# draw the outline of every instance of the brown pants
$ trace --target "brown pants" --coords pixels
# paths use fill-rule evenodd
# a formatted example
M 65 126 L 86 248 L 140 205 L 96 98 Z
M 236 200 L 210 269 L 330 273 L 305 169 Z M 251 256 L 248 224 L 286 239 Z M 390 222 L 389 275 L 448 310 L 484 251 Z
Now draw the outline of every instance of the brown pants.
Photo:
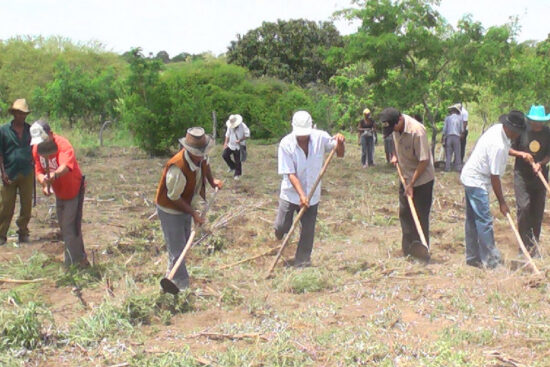
M 18 219 L 16 221 L 19 236 L 28 236 L 29 234 L 28 225 L 31 219 L 32 203 L 34 180 L 34 172 L 31 172 L 25 176 L 20 174 L 8 185 L 2 185 L 0 189 L 1 202 L 0 205 L 0 237 L 5 239 L 14 213 L 17 193 L 19 191 L 20 203 L 20 210 Z

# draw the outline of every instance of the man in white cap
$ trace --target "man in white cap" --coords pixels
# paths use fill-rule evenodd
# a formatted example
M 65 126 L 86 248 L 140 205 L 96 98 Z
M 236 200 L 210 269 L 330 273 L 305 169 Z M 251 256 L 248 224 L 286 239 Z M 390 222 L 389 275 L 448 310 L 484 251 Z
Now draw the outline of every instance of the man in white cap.
M 242 164 L 246 159 L 246 141 L 250 136 L 250 130 L 243 121 L 242 115 L 236 114 L 230 116 L 226 123 L 227 128 L 225 136 L 224 149 L 222 156 L 229 168 L 229 171 L 234 171 L 234 179 L 238 180 L 242 174 Z M 231 155 L 233 155 L 233 160 L 231 159 Z
M 81 227 L 85 187 L 85 179 L 78 165 L 73 147 L 67 139 L 52 132 L 48 122 L 40 120 L 31 125 L 30 132 L 32 137 L 33 153 L 36 177 L 42 188 L 43 193 L 47 196 L 51 195 L 53 189 L 56 199 L 56 209 L 58 221 L 65 246 L 65 264 L 83 267 L 89 266 L 84 246 Z
M 186 136 L 178 140 L 183 148 L 170 159 L 165 166 L 158 186 L 155 201 L 165 240 L 169 258 L 167 272 L 169 273 L 183 250 L 191 232 L 192 220 L 195 224 L 200 226 L 204 221 L 199 212 L 195 209 L 199 195 L 205 200 L 206 181 L 214 188 L 222 189 L 222 181 L 213 178 L 207 156 L 214 143 L 213 138 L 205 134 L 204 129 L 200 127 L 194 127 L 187 130 Z M 185 264 L 183 262 L 172 279 L 180 290 L 189 287 L 189 276 Z
M 33 161 L 30 143 L 31 142 L 30 125 L 25 120 L 30 111 L 25 99 L 17 99 L 9 109 L 9 113 L 13 115 L 13 120 L 0 128 L 0 168 L 3 185 L 0 190 L 1 199 L 0 218 L 0 246 L 7 242 L 7 233 L 14 213 L 17 191 L 20 197 L 20 213 L 16 222 L 18 229 L 18 243 L 30 242 L 28 225 L 31 217 L 34 180 Z
M 318 185 L 310 200 L 307 199 L 322 167 L 325 153 L 330 152 L 335 146 L 337 157 L 343 157 L 345 152 L 345 137 L 339 133 L 332 137 L 326 132 L 312 128 L 312 118 L 307 111 L 298 111 L 293 115 L 292 122 L 293 131 L 281 140 L 278 150 L 278 173 L 283 176 L 280 192 L 278 211 L 274 226 L 276 238 L 282 239 L 289 230 L 292 224 L 294 213 L 299 211 L 304 205 L 307 209 L 301 219 L 301 233 L 294 261 L 294 266 L 309 266 L 313 244 L 316 218 L 321 191 L 321 184 Z

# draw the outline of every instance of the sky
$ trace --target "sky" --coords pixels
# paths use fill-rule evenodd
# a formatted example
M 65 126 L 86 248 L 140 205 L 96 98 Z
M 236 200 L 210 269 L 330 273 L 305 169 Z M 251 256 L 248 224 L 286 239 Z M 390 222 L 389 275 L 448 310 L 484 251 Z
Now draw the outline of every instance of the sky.
M 134 47 L 141 47 L 145 54 L 167 51 L 171 57 L 183 52 L 195 54 L 209 51 L 216 55 L 226 52 L 228 44 L 238 35 L 260 26 L 262 22 L 303 18 L 316 21 L 329 20 L 334 12 L 351 6 L 350 0 L 0 0 L 0 41 L 17 36 L 61 36 L 80 43 L 96 41 L 104 45 L 106 50 L 122 53 Z M 518 40 L 545 40 L 550 32 L 549 12 L 550 0 L 442 0 L 439 10 L 453 27 L 464 14 L 469 13 L 486 27 L 506 23 L 510 16 L 518 15 L 522 29 Z M 353 33 L 356 26 L 345 21 L 340 21 L 335 24 L 342 34 Z

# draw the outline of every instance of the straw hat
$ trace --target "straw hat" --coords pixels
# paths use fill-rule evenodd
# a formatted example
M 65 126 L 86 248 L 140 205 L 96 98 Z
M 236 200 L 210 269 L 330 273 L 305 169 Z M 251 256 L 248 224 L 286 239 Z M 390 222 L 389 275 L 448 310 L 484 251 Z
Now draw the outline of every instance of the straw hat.
M 241 115 L 237 114 L 233 115 L 230 115 L 229 119 L 226 122 L 226 126 L 229 128 L 233 128 L 233 129 L 237 127 L 242 123 L 243 119 Z
M 31 112 L 26 101 L 26 99 L 17 99 L 8 110 L 8 112 L 12 114 L 17 110 L 27 114 Z
M 202 157 L 206 155 L 210 151 L 214 144 L 214 141 L 212 137 L 208 135 L 206 135 L 204 129 L 200 127 L 193 127 L 188 129 L 185 137 L 179 139 L 180 144 L 191 154 Z

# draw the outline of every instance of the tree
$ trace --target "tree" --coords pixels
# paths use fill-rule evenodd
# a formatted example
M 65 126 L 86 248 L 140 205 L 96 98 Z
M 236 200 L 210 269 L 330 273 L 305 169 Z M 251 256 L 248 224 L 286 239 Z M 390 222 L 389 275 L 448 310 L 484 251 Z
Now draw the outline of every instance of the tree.
M 351 69 L 362 66 L 364 75 L 355 75 L 354 78 L 361 78 L 362 90 L 368 90 L 374 104 L 380 106 L 392 105 L 402 110 L 423 111 L 432 130 L 432 150 L 437 140 L 438 122 L 442 119 L 447 106 L 453 102 L 465 99 L 465 91 L 462 84 L 453 74 L 457 69 L 457 54 L 461 52 L 459 41 L 453 30 L 434 8 L 440 2 L 436 0 L 371 0 L 354 2 L 361 7 L 357 9 L 347 9 L 339 14 L 352 19 L 359 19 L 361 23 L 358 32 L 350 36 L 345 53 Z M 354 81 L 341 72 L 332 79 L 339 89 L 346 88 Z M 350 94 L 357 95 L 357 91 Z
M 170 62 L 170 58 L 169 54 L 165 51 L 159 51 L 156 56 L 156 59 L 160 60 L 165 64 Z
M 289 82 L 297 83 L 302 86 L 319 81 L 327 82 L 334 73 L 336 69 L 324 61 L 330 47 L 343 45 L 342 37 L 331 22 L 316 22 L 300 19 L 287 21 L 279 20 L 275 23 L 265 22 L 260 27 L 247 32 L 244 36 L 238 35 L 236 41 L 232 41 L 228 48 L 227 57 L 228 62 L 245 67 L 256 76 L 271 76 Z

